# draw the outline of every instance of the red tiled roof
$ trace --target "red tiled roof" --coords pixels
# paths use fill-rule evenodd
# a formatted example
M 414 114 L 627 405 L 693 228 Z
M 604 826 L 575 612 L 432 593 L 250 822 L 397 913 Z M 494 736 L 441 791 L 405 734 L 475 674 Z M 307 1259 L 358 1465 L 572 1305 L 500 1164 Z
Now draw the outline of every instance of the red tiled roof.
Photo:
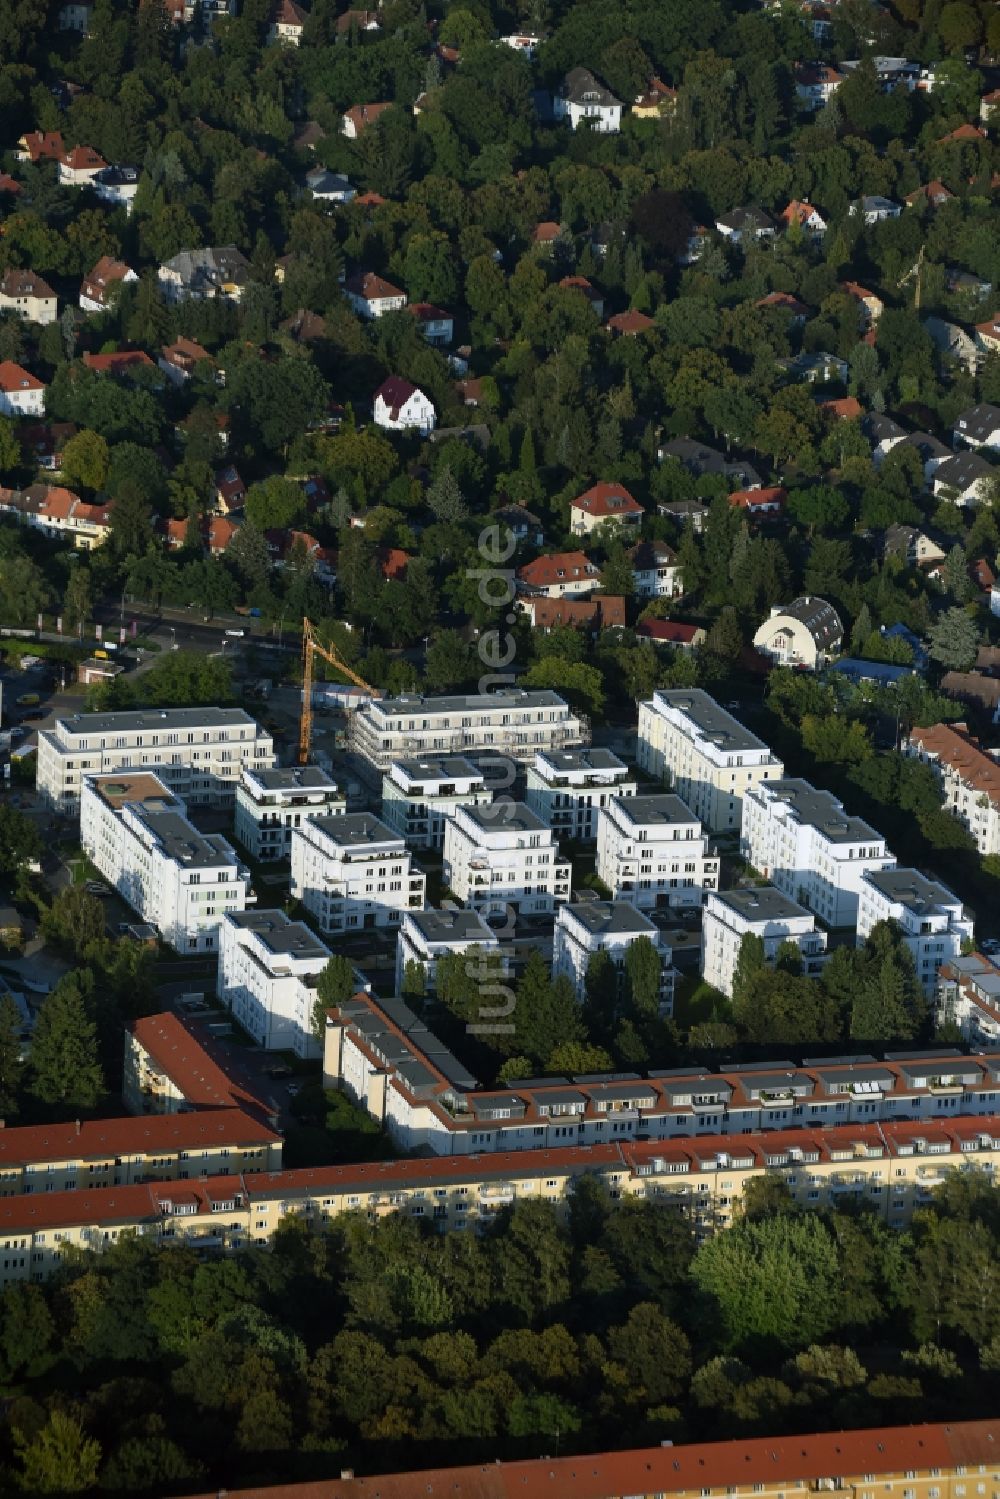
M 927 754 L 956 772 L 962 780 L 979 794 L 987 797 L 994 806 L 1000 806 L 1000 765 L 983 751 L 971 737 L 964 724 L 951 726 L 940 723 L 931 727 L 914 727 L 908 737 Z
M 101 170 L 107 166 L 106 162 L 95 149 L 89 146 L 78 145 L 65 152 L 60 158 L 60 164 L 72 170 L 79 171 L 83 170 L 94 171 Z
M 391 102 L 379 102 L 381 103 L 362 104 L 351 106 L 345 113 L 345 118 L 349 118 L 354 125 L 356 134 L 360 135 L 366 127 L 376 122 L 381 114 L 392 107 Z
M 794 222 L 803 225 L 814 212 L 818 212 L 806 200 L 791 200 L 779 216 L 789 225 Z
M 392 414 L 394 419 L 412 396 L 419 393 L 418 387 L 401 376 L 389 376 L 375 392 L 373 398 L 373 404 L 377 402 L 380 398 Z
M 281 1137 L 240 1108 L 233 1107 L 211 1111 L 123 1117 L 74 1123 L 0 1129 L 0 1169 L 33 1162 L 91 1159 L 120 1155 L 163 1152 L 230 1144 L 254 1145 L 275 1142 Z
M 965 123 L 934 142 L 938 144 L 953 142 L 983 140 L 987 139 L 985 131 L 969 123 Z
M 99 294 L 104 292 L 108 286 L 122 280 L 132 272 L 128 265 L 107 255 L 101 257 L 84 280 L 82 290 L 94 300 L 103 300 Z
M 986 558 L 979 558 L 971 564 L 970 571 L 973 579 L 982 590 L 990 592 L 997 581 L 995 573 Z
M 405 578 L 409 562 L 413 559 L 410 554 L 399 548 L 377 548 L 377 557 L 383 576 L 386 580 L 396 580 L 401 581 Z
M 140 366 L 155 368 L 154 362 L 143 350 L 123 350 L 105 354 L 91 354 L 86 352 L 81 356 L 85 366 L 96 373 L 104 373 L 116 374 Z
M 771 486 L 750 490 L 737 491 L 728 495 L 728 500 L 731 506 L 749 511 L 776 505 L 783 508 L 788 491 L 782 486 Z
M 131 1027 L 132 1034 L 154 1062 L 182 1093 L 187 1101 L 197 1108 L 248 1108 L 253 1112 L 264 1114 L 268 1112 L 262 1102 L 245 1087 L 232 1078 L 213 1060 L 192 1030 L 176 1016 L 168 1011 L 134 1021 Z
M 519 569 L 518 576 L 520 580 L 532 586 L 543 587 L 576 579 L 588 579 L 596 586 L 600 575 L 599 568 L 581 551 L 550 554 L 538 557 Z
M 309 13 L 294 0 L 280 0 L 273 15 L 273 24 L 278 24 L 295 27 L 302 27 L 307 19 Z
M 16 196 L 22 191 L 22 185 L 7 173 L 0 172 L 0 193 L 4 192 Z
M 239 529 L 239 525 L 223 516 L 212 516 L 209 520 L 206 533 L 206 537 L 210 550 L 214 553 L 224 552 Z
M 557 239 L 561 231 L 559 224 L 552 221 L 544 221 L 536 225 L 531 236 L 532 243 L 550 243 Z
M 398 298 L 406 295 L 403 291 L 374 273 L 368 272 L 358 272 L 347 278 L 344 284 L 346 291 L 367 301 Z
M 651 618 L 637 622 L 636 629 L 637 636 L 661 642 L 682 645 L 691 645 L 699 633 L 704 634 L 700 627 L 676 621 Z
M 634 336 L 646 331 L 655 326 L 654 319 L 634 309 L 631 309 L 608 318 L 605 326 L 612 331 L 624 335 Z
M 44 159 L 57 160 L 63 156 L 65 148 L 61 133 L 34 131 L 23 135 L 20 140 L 32 163 Z
M 805 315 L 808 311 L 808 307 L 792 294 L 782 291 L 773 291 L 756 301 L 755 306 L 760 307 L 776 307 L 789 310 L 798 315 Z
M 428 302 L 409 303 L 406 310 L 409 314 L 421 322 L 428 321 L 452 321 L 452 314 Z
M 544 597 L 535 597 L 526 602 L 535 628 L 548 629 L 564 627 L 603 629 L 624 626 L 626 622 L 624 596 L 603 595 L 589 600 L 555 599 Z
M 211 355 L 198 342 L 182 336 L 178 336 L 171 345 L 161 347 L 161 353 L 166 361 L 182 367 L 190 362 L 197 362 L 203 360 L 211 360 Z
M 14 361 L 6 360 L 0 362 L 0 391 L 9 394 L 24 390 L 40 390 L 45 389 L 45 384 Z
M 356 205 L 367 206 L 383 206 L 388 200 L 377 192 L 370 191 L 359 195 L 353 200 Z
M 570 509 L 583 511 L 590 515 L 605 518 L 611 518 L 622 515 L 644 515 L 643 508 L 622 485 L 605 481 L 600 481 L 570 502 Z
M 860 418 L 864 413 L 864 409 L 856 397 L 846 397 L 823 401 L 819 403 L 820 409 L 839 419 L 847 419 Z
M 0 293 L 9 297 L 31 297 L 43 299 L 56 300 L 56 293 L 42 277 L 30 270 L 9 269 L 0 282 Z

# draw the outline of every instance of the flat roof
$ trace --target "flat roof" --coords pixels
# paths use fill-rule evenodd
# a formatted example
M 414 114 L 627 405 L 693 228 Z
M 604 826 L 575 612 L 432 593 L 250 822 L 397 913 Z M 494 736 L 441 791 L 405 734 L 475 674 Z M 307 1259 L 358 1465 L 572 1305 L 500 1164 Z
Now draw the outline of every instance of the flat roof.
M 239 864 L 239 859 L 235 851 L 220 834 L 200 834 L 183 814 L 175 810 L 157 810 L 152 807 L 144 807 L 141 812 L 142 820 L 157 839 L 164 853 L 182 865 L 221 868 Z
M 584 901 L 561 906 L 560 912 L 580 923 L 591 935 L 604 936 L 634 932 L 653 935 L 655 941 L 658 935 L 658 930 L 652 921 L 628 902 L 620 901 Z
M 330 950 L 302 921 L 292 921 L 282 909 L 252 909 L 228 913 L 226 919 L 239 929 L 251 931 L 260 937 L 270 952 L 304 958 L 326 959 L 331 956 Z
M 126 771 L 85 777 L 105 804 L 117 812 L 126 804 L 140 804 L 151 810 L 179 810 L 183 805 L 156 775 L 149 771 Z
M 703 689 L 657 689 L 653 699 L 684 713 L 701 736 L 711 740 L 724 750 L 734 752 L 745 750 L 766 750 L 771 754 L 770 748 L 721 706 Z
M 400 696 L 395 698 L 369 700 L 363 707 L 378 711 L 386 716 L 409 718 L 421 713 L 475 712 L 515 707 L 522 708 L 567 707 L 565 700 L 553 691 L 546 689 L 532 690 L 516 689 L 510 691 L 494 693 L 441 696 Z
M 309 827 L 317 829 L 337 844 L 343 846 L 357 846 L 374 843 L 389 843 L 402 845 L 404 841 L 401 834 L 395 832 L 377 817 L 370 813 L 346 813 L 341 815 L 312 818 L 302 830 L 307 832 Z
M 550 829 L 525 802 L 501 800 L 488 804 L 466 806 L 461 809 L 464 815 L 476 822 L 487 832 L 502 829 L 513 831 L 552 833 Z
M 699 821 L 681 798 L 674 793 L 654 793 L 654 794 L 615 798 L 613 804 L 616 811 L 634 824 L 667 826 L 683 823 L 694 823 Z
M 549 767 L 557 773 L 588 770 L 601 771 L 617 770 L 628 771 L 630 767 L 610 750 L 602 748 L 584 747 L 579 749 L 539 751 L 536 756 L 536 770 L 541 764 Z
M 948 905 L 960 905 L 958 898 L 943 885 L 926 877 L 914 868 L 897 868 L 889 870 L 865 873 L 865 879 L 891 900 L 916 911 Z
M 749 921 L 762 921 L 787 919 L 811 915 L 806 909 L 771 885 L 738 888 L 723 892 L 712 892 L 708 901 L 718 900 Z
M 59 731 L 74 735 L 91 734 L 125 733 L 142 731 L 243 726 L 252 727 L 259 733 L 264 732 L 253 718 L 241 708 L 203 707 L 180 707 L 176 708 L 136 710 L 90 714 L 80 713 L 57 719 L 56 726 Z
M 874 840 L 884 842 L 883 836 L 863 820 L 847 813 L 837 799 L 828 791 L 818 790 L 805 780 L 797 778 L 785 778 L 764 783 L 768 794 L 787 803 L 794 811 L 802 824 L 814 827 L 830 842 L 847 844 Z
M 477 911 L 464 909 L 424 909 L 404 912 L 404 926 L 411 923 L 428 942 L 441 942 L 478 940 L 493 946 L 497 945 L 497 936 Z
M 436 757 L 406 758 L 393 761 L 390 770 L 401 770 L 409 781 L 426 781 L 473 779 L 484 780 L 484 772 L 466 757 L 458 755 Z
M 288 767 L 258 770 L 244 768 L 243 775 L 245 779 L 254 781 L 265 790 L 338 790 L 337 782 L 325 771 L 317 766 Z

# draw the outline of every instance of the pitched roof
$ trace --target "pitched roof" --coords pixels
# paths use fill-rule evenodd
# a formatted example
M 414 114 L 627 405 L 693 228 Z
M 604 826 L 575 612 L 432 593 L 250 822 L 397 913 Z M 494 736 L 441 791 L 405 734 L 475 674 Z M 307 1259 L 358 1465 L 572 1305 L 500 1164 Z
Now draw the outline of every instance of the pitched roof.
M 808 307 L 792 294 L 782 291 L 775 290 L 756 300 L 755 307 L 775 307 L 790 311 L 797 316 L 804 315 L 809 311 Z
M 161 354 L 167 362 L 182 367 L 189 363 L 196 363 L 202 360 L 208 360 L 214 363 L 210 354 L 198 342 L 183 336 L 178 336 L 173 343 L 162 347 Z
M 919 187 L 911 193 L 906 195 L 904 200 L 909 204 L 914 205 L 924 198 L 934 204 L 951 199 L 954 195 L 940 180 L 936 179 Z
M 377 548 L 376 554 L 383 577 L 387 580 L 404 580 L 409 563 L 412 558 L 410 554 L 399 547 Z
M 951 142 L 982 140 L 987 140 L 986 132 L 971 124 L 965 123 L 938 139 L 935 143 L 939 144 Z
M 202 1148 L 230 1144 L 248 1145 L 275 1142 L 281 1137 L 240 1108 L 232 1107 L 209 1111 L 122 1117 L 73 1123 L 7 1128 L 0 1132 L 0 1168 L 35 1162 L 90 1159 L 119 1155 Z
M 856 397 L 850 397 L 838 398 L 819 402 L 819 408 L 830 415 L 839 419 L 860 419 L 864 413 L 864 409 Z
M 272 24 L 301 28 L 308 18 L 308 12 L 294 0 L 279 0 L 272 17 Z
M 699 634 L 704 635 L 704 630 L 698 626 L 671 620 L 651 618 L 637 622 L 635 635 L 664 643 L 686 646 L 693 644 Z
M 127 371 L 131 368 L 143 366 L 155 368 L 154 362 L 143 350 L 122 350 L 104 354 L 92 354 L 85 352 L 82 356 L 83 365 L 98 374 L 116 374 Z
M 749 511 L 776 505 L 783 507 L 788 492 L 783 486 L 771 486 L 754 489 L 731 492 L 727 498 L 731 506 Z
M 644 515 L 643 508 L 622 485 L 605 481 L 600 481 L 570 502 L 570 509 L 583 511 L 590 515 L 602 518 L 613 518 L 623 515 Z
M 791 200 L 781 213 L 780 218 L 788 224 L 797 223 L 801 226 L 814 214 L 821 218 L 816 209 L 805 200 Z
M 561 232 L 561 226 L 553 221 L 542 221 L 535 226 L 531 236 L 531 241 L 536 244 L 553 242 L 558 238 Z
M 545 587 L 568 581 L 587 579 L 596 585 L 600 575 L 600 569 L 581 551 L 555 553 L 537 557 L 519 569 L 518 578 L 533 587 Z
M 30 297 L 51 300 L 56 300 L 56 293 L 42 277 L 30 270 L 9 269 L 0 282 L 0 294 L 10 297 Z
M 72 170 L 79 171 L 96 171 L 105 168 L 108 164 L 93 147 L 82 145 L 77 145 L 64 152 L 60 158 L 60 164 Z
M 35 131 L 21 135 L 20 140 L 32 163 L 44 159 L 57 160 L 63 156 L 65 149 L 61 132 L 47 132 Z
M 344 119 L 350 119 L 354 126 L 356 134 L 360 135 L 365 128 L 375 123 L 381 114 L 392 107 L 391 101 L 366 104 L 357 104 L 350 107 L 344 112 Z
M 566 74 L 561 89 L 562 95 L 569 103 L 584 104 L 597 104 L 602 107 L 621 107 L 621 101 L 587 69 L 582 67 L 575 67 Z
M 639 110 L 648 110 L 661 107 L 666 104 L 673 103 L 677 98 L 677 90 L 654 76 L 649 81 L 646 92 L 637 96 L 634 102 L 634 107 Z
M 624 596 L 602 595 L 590 600 L 556 599 L 544 597 L 535 597 L 526 602 L 535 629 L 548 629 L 563 627 L 602 629 L 624 627 L 626 621 Z
M 401 376 L 394 375 L 387 378 L 375 392 L 373 398 L 373 404 L 377 403 L 380 398 L 385 406 L 389 408 L 394 417 L 414 395 L 421 394 L 418 387 Z
M 0 172 L 0 193 L 8 193 L 15 196 L 21 193 L 22 189 L 22 185 L 11 176 L 4 172 Z
M 106 255 L 101 257 L 83 281 L 83 289 L 89 293 L 102 292 L 111 285 L 122 280 L 133 272 L 128 265 L 110 256 Z
M 152 1060 L 182 1093 L 187 1101 L 196 1108 L 247 1108 L 253 1113 L 264 1114 L 268 1112 L 260 1100 L 233 1078 L 213 1059 L 189 1026 L 170 1011 L 135 1020 L 130 1027 L 132 1034 Z
M 930 727 L 913 727 L 909 736 L 911 742 L 917 744 L 928 756 L 956 772 L 963 782 L 979 794 L 986 796 L 993 805 L 1000 807 L 1000 764 L 983 752 L 964 724 L 948 725 L 940 723 Z
M 8 394 L 24 390 L 40 390 L 45 389 L 45 384 L 14 361 L 7 360 L 0 362 L 0 391 Z
M 632 308 L 624 312 L 614 315 L 607 320 L 605 326 L 612 331 L 622 335 L 633 336 L 646 331 L 655 326 L 654 319 L 643 313 Z
M 372 272 L 356 272 L 345 280 L 345 290 L 350 294 L 368 301 L 405 297 L 405 292 Z
M 640 542 L 626 554 L 634 571 L 646 571 L 676 565 L 678 560 L 676 551 L 664 542 L 656 540 Z

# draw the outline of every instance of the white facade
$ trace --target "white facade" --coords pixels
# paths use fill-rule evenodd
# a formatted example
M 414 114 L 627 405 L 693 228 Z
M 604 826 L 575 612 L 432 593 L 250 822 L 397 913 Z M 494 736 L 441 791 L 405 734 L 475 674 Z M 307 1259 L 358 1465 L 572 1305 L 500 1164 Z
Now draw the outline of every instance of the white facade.
M 50 805 L 71 811 L 79 800 L 83 776 L 146 768 L 154 771 L 170 790 L 191 805 L 231 804 L 243 766 L 262 771 L 274 765 L 273 738 L 242 709 L 198 708 L 175 708 L 92 714 L 77 714 L 56 720 L 52 728 L 39 731 L 35 787 Z
M 628 555 L 632 565 L 636 598 L 671 598 L 683 594 L 683 578 L 677 555 L 672 548 L 662 542 L 655 541 L 641 543 Z
M 677 795 L 667 794 L 613 798 L 598 818 L 596 873 L 617 900 L 625 900 L 640 909 L 701 906 L 704 892 L 719 888 L 719 858 L 716 850 L 710 846 L 699 821 Z
M 578 750 L 539 752 L 527 770 L 525 799 L 528 806 L 551 828 L 557 837 L 583 842 L 592 842 L 597 838 L 598 813 L 614 798 L 635 796 L 639 787 L 630 768 L 609 750 L 586 748 Z
M 131 166 L 111 165 L 98 172 L 91 180 L 90 186 L 100 199 L 114 206 L 124 207 L 127 214 L 131 213 L 139 182 L 139 169 Z
M 802 596 L 785 605 L 773 605 L 768 618 L 757 630 L 753 638 L 754 647 L 780 665 L 805 668 L 814 670 L 840 654 L 844 628 L 835 610 L 824 600 L 810 596 Z
M 201 835 L 187 819 L 184 803 L 171 793 L 158 777 L 149 773 L 85 776 L 81 801 L 80 845 L 105 879 L 112 884 L 143 920 L 157 928 L 163 940 L 181 954 L 217 951 L 218 929 L 225 914 L 243 911 L 255 897 L 250 888 L 250 875 L 229 843 L 220 834 Z
M 443 756 L 435 759 L 419 760 L 408 759 L 394 762 L 382 779 L 382 815 L 387 825 L 403 836 L 410 847 L 443 849 L 446 819 L 460 806 L 489 804 L 494 794 L 486 785 L 484 773 L 463 756 Z
M 586 995 L 586 975 L 591 958 L 598 952 L 606 952 L 618 971 L 620 983 L 624 975 L 625 957 L 629 947 L 640 938 L 647 938 L 657 950 L 661 963 L 660 1010 L 663 1015 L 672 1014 L 675 973 L 669 953 L 655 924 L 628 902 L 588 901 L 562 905 L 557 914 L 553 939 L 553 977 L 564 975 L 572 982 L 577 1000 L 582 1003 Z
M 615 133 L 621 130 L 622 103 L 587 70 L 579 67 L 573 69 L 567 74 L 561 91 L 552 96 L 553 117 L 558 120 L 567 120 L 573 130 L 583 127 L 602 133 Z
M 42 381 L 12 361 L 3 361 L 0 365 L 0 415 L 21 416 L 44 416 L 44 402 L 46 387 Z
M 293 830 L 291 852 L 291 893 L 310 911 L 325 934 L 398 926 L 403 910 L 424 908 L 427 876 L 415 866 L 402 838 L 371 814 L 345 814 L 309 820 Z
M 318 766 L 299 767 L 267 769 L 244 768 L 236 790 L 235 837 L 254 858 L 265 861 L 286 859 L 290 856 L 292 831 L 311 817 L 339 815 L 346 810 L 346 799 L 336 783 Z
M 387 430 L 401 431 L 415 429 L 424 435 L 432 431 L 436 424 L 436 413 L 432 401 L 418 388 L 410 386 L 406 391 L 386 391 L 384 387 L 377 392 L 372 413 L 375 424 Z
M 703 924 L 702 974 L 705 981 L 731 997 L 733 980 L 743 936 L 750 933 L 763 940 L 765 961 L 772 965 L 782 942 L 794 942 L 801 955 L 804 975 L 815 976 L 820 972 L 826 949 L 826 933 L 816 930 L 814 916 L 772 886 L 740 888 L 708 895 Z
M 365 700 L 351 715 L 349 726 L 350 748 L 384 771 L 395 761 L 413 758 L 437 758 L 444 754 L 473 754 L 524 761 L 532 758 L 538 751 L 584 744 L 589 738 L 589 724 L 552 690 L 510 690 L 494 693 L 447 696 L 410 696 Z
M 840 802 L 829 792 L 819 791 L 801 779 L 783 779 L 750 788 L 744 797 L 740 852 L 750 865 L 787 896 L 809 909 L 829 927 L 856 927 L 861 881 L 867 872 L 894 868 L 896 862 L 883 837 L 865 822 L 846 813 Z
M 11 312 L 28 322 L 43 325 L 53 324 L 58 314 L 58 300 L 55 292 L 41 277 L 30 271 L 11 269 L 0 281 L 0 312 Z
M 865 876 L 859 902 L 857 939 L 859 947 L 877 923 L 893 920 L 901 930 L 903 940 L 913 957 L 917 975 L 928 997 L 934 994 L 939 967 L 960 954 L 963 942 L 973 938 L 973 923 L 965 914 L 960 900 L 945 887 L 910 868 L 895 869 Z
M 701 689 L 658 690 L 651 701 L 639 705 L 637 764 L 651 776 L 668 779 L 671 787 L 712 834 L 740 830 L 743 798 L 749 788 L 782 777 L 784 766 L 771 750 Z
M 930 728 L 913 728 L 904 746 L 904 753 L 934 767 L 941 787 L 943 806 L 963 823 L 975 837 L 978 851 L 983 856 L 1000 854 L 1000 764 L 990 755 L 984 753 L 963 725 L 938 724 Z
M 443 878 L 455 896 L 470 908 L 499 913 L 511 908 L 523 914 L 551 914 L 557 905 L 570 897 L 571 865 L 562 858 L 552 831 L 525 804 L 504 799 L 482 807 L 460 807 L 445 826 Z
M 226 913 L 219 930 L 219 959 L 216 992 L 236 1020 L 259 1045 L 267 1049 L 290 1049 L 302 1057 L 319 1056 L 322 1048 L 313 1031 L 313 1013 L 316 996 L 315 980 L 332 956 L 330 950 L 301 922 L 292 921 L 281 909 Z
M 430 908 L 420 911 L 407 911 L 403 915 L 398 935 L 395 977 L 395 994 L 401 993 L 406 966 L 410 961 L 422 967 L 427 992 L 435 991 L 437 961 L 448 953 L 471 953 L 470 962 L 476 963 L 476 978 L 480 977 L 478 964 L 488 967 L 491 978 L 499 967 L 505 969 L 506 964 L 501 962 L 501 949 L 498 937 L 478 911 L 461 909 L 449 903 L 441 910 Z

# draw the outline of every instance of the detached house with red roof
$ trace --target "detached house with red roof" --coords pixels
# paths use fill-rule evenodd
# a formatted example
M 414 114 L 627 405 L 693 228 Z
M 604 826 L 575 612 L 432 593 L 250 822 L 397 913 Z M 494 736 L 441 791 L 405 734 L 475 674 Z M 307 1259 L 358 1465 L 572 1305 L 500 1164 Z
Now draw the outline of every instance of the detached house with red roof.
M 65 147 L 61 133 L 36 131 L 23 134 L 20 138 L 14 154 L 18 160 L 37 164 L 42 161 L 58 161 L 65 155 Z
M 601 481 L 570 502 L 570 513 L 571 531 L 576 535 L 588 535 L 605 524 L 613 523 L 628 527 L 640 527 L 645 514 L 644 509 L 621 484 Z
M 429 302 L 419 302 L 408 305 L 405 310 L 417 322 L 424 337 L 430 344 L 440 347 L 451 343 L 454 331 L 453 315 Z
M 391 101 L 353 105 L 341 116 L 341 133 L 349 139 L 358 139 L 366 129 L 377 121 L 381 114 L 392 107 Z
M 113 288 L 129 283 L 135 283 L 138 279 L 136 273 L 128 265 L 109 256 L 102 256 L 80 285 L 79 306 L 84 312 L 100 314 L 107 310 L 111 304 Z
M 693 651 L 707 639 L 706 632 L 703 628 L 692 624 L 669 620 L 650 618 L 638 622 L 635 628 L 636 638 L 658 646 L 667 646 L 674 649 Z
M 800 102 L 813 111 L 821 109 L 831 98 L 844 81 L 844 75 L 827 64 L 819 63 L 797 67 L 795 74 L 795 87 L 796 95 Z
M 107 168 L 108 164 L 91 146 L 77 145 L 64 152 L 58 162 L 58 178 L 61 186 L 80 187 L 89 186 L 98 173 Z
M 375 393 L 373 405 L 373 417 L 376 424 L 384 429 L 401 431 L 414 429 L 425 435 L 432 431 L 436 424 L 436 413 L 432 401 L 416 386 L 401 376 L 390 376 Z
M 279 0 L 272 14 L 267 36 L 268 44 L 299 46 L 308 13 L 296 0 Z
M 162 348 L 157 361 L 160 368 L 175 385 L 181 386 L 190 378 L 200 364 L 210 367 L 218 383 L 222 383 L 218 369 L 211 355 L 196 341 L 180 336 L 171 344 Z
M 604 325 L 613 335 L 634 337 L 651 329 L 655 326 L 654 318 L 634 309 L 630 309 L 624 312 L 611 316 Z
M 794 225 L 805 234 L 818 238 L 826 232 L 827 223 L 815 208 L 807 202 L 800 200 L 791 200 L 779 217 L 786 227 L 786 231 Z
M 730 506 L 743 510 L 749 519 L 772 518 L 783 514 L 787 493 L 783 486 L 771 486 L 749 490 L 736 491 L 729 494 L 728 499 Z
M 368 272 L 358 272 L 347 278 L 344 284 L 345 295 L 353 310 L 366 319 L 373 320 L 393 311 L 402 310 L 407 304 L 406 293 L 374 273 Z
M 56 321 L 58 309 L 57 294 L 43 278 L 30 270 L 9 269 L 0 281 L 0 312 L 13 312 L 25 321 L 45 325 Z
M 642 541 L 626 555 L 633 569 L 636 597 L 641 598 L 675 597 L 683 593 L 683 578 L 676 552 L 663 541 Z
M 601 569 L 581 551 L 554 553 L 538 557 L 518 570 L 519 592 L 540 595 L 553 599 L 588 597 L 601 584 Z
M 216 472 L 214 476 L 215 491 L 214 498 L 214 510 L 216 514 L 226 516 L 243 511 L 247 493 L 246 486 L 236 467 L 231 464 Z
M 126 378 L 139 368 L 157 369 L 153 361 L 143 350 L 120 350 L 103 354 L 92 354 L 85 352 L 82 356 L 83 365 L 93 373 L 121 378 Z
M 45 384 L 14 361 L 0 361 L 0 415 L 23 416 L 43 416 Z

